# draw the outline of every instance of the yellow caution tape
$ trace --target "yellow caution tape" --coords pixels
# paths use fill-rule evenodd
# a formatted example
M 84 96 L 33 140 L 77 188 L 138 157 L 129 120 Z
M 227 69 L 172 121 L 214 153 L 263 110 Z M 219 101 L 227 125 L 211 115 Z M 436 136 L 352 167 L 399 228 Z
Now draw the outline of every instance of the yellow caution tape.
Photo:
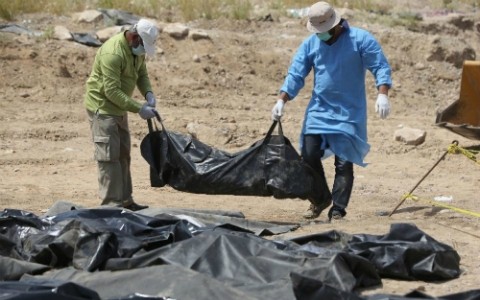
M 480 218 L 480 213 L 474 212 L 456 207 L 435 201 L 427 199 L 420 198 L 411 194 L 405 194 L 403 199 L 410 199 L 416 201 L 423 201 L 428 203 L 434 206 L 445 208 L 465 215 L 468 215 Z
M 478 161 L 474 152 L 475 151 L 470 151 L 461 147 L 454 143 L 455 144 L 450 144 L 447 151 L 451 154 L 455 154 L 460 153 L 462 154 L 471 160 L 480 165 L 480 161 Z

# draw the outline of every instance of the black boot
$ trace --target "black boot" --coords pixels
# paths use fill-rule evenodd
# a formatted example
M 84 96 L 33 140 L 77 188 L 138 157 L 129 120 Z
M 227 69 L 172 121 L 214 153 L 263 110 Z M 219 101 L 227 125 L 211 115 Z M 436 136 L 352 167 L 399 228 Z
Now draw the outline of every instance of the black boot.
M 134 202 L 131 203 L 123 208 L 128 209 L 132 211 L 137 211 L 148 208 L 150 206 L 145 205 L 141 205 Z

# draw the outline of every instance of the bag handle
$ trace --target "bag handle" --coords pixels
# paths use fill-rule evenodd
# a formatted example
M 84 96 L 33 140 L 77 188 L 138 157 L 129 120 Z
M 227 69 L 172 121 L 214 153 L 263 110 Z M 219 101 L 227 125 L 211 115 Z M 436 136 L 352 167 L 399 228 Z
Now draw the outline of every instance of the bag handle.
M 147 119 L 147 123 L 149 131 L 149 133 L 155 132 L 153 131 L 158 131 L 158 129 L 157 125 L 155 121 L 151 119 Z M 166 132 L 165 127 L 159 114 L 155 109 L 154 114 L 155 112 L 155 119 L 161 124 L 162 128 L 163 131 Z M 155 126 L 155 130 L 154 130 L 153 126 Z
M 282 125 L 280 121 L 278 121 L 278 127 L 279 125 L 278 130 L 278 134 L 282 136 L 283 138 L 283 130 Z
M 278 134 L 282 136 L 283 136 L 283 129 L 280 121 L 273 121 L 273 122 L 266 135 L 265 138 L 267 138 L 271 136 L 277 124 L 278 124 Z
M 268 131 L 262 143 L 263 144 L 265 144 L 271 136 L 273 132 L 277 125 L 278 123 L 278 135 L 282 137 L 282 139 L 284 139 L 283 130 L 280 120 L 276 121 L 273 121 L 273 122 Z

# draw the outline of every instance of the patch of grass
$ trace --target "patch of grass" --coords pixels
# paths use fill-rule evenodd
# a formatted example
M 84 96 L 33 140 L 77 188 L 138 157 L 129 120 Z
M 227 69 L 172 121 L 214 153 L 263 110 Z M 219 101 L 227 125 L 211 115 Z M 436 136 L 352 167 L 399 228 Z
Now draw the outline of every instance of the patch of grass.
M 53 26 L 48 26 L 44 31 L 42 37 L 42 39 L 48 40 L 53 39 L 53 38 L 55 31 Z
M 125 11 L 142 16 L 154 18 L 161 16 L 165 12 L 178 8 L 178 1 L 174 0 L 107 0 L 88 0 L 84 2 L 90 3 L 89 6 L 93 8 L 116 9 Z
M 72 12 L 79 11 L 85 9 L 85 1 L 79 0 L 57 0 L 53 1 L 48 1 L 44 4 L 43 9 L 55 15 L 61 15 L 68 14 Z M 39 1 L 42 2 L 44 1 Z
M 53 26 L 47 26 L 40 36 L 35 36 L 36 41 L 38 42 L 42 42 L 53 39 L 54 37 L 55 30 Z
M 284 2 L 281 4 L 285 7 L 290 8 L 299 8 L 308 7 L 315 3 L 317 1 L 313 0 L 314 1 L 310 0 L 285 0 L 276 2 Z M 331 1 L 329 2 L 331 5 L 335 5 L 334 2 L 336 1 Z
M 209 19 L 213 19 L 218 18 L 221 14 L 221 7 L 222 1 L 214 0 L 198 0 L 194 1 L 188 0 L 177 0 L 177 4 L 182 15 L 185 21 L 189 21 L 200 18 Z
M 284 1 L 282 0 L 271 0 L 269 1 L 268 2 L 268 8 L 274 10 L 284 10 Z
M 55 0 L 51 1 L 45 0 L 0 0 L 0 17 L 6 20 L 12 21 L 18 15 L 24 13 L 33 13 L 42 12 L 51 13 L 57 15 L 68 13 L 75 11 L 82 10 L 85 8 L 86 2 L 81 0 Z
M 179 10 L 182 14 L 184 20 L 189 21 L 200 18 L 209 19 L 216 19 L 220 17 L 227 17 L 239 20 L 249 18 L 253 7 L 249 0 L 198 0 L 194 1 L 188 0 L 177 0 L 177 3 Z
M 0 18 L 1 18 L 8 21 L 12 21 L 14 18 L 14 16 L 9 8 L 4 5 L 3 2 L 6 2 L 6 0 L 0 0 Z
M 480 0 L 432 0 L 431 6 L 434 8 L 440 9 L 444 9 L 454 11 L 462 7 L 463 6 L 469 6 L 477 8 L 480 6 Z
M 234 19 L 238 20 L 242 20 L 249 19 L 250 17 L 251 11 L 253 7 L 250 1 L 240 0 L 229 0 L 228 3 L 230 6 L 230 16 Z
M 406 27 L 412 29 L 416 28 L 419 22 L 420 22 L 424 19 L 423 18 L 420 14 L 416 13 L 408 12 L 398 13 L 398 18 L 394 18 L 393 17 L 391 26 L 401 26 Z
M 176 16 L 181 15 L 183 22 L 201 18 L 208 19 L 215 19 L 221 17 L 227 17 L 240 20 L 250 18 L 253 10 L 252 0 L 0 0 L 0 17 L 5 20 L 10 21 L 14 20 L 16 16 L 26 13 L 47 13 L 56 15 L 67 14 L 87 9 L 109 8 L 127 11 L 138 15 L 170 21 Z M 331 0 L 327 2 L 338 8 L 347 7 L 351 9 L 361 10 L 383 14 L 390 14 L 390 3 L 380 0 Z M 277 10 L 285 15 L 288 9 L 300 9 L 310 7 L 317 0 L 265 0 L 261 3 L 272 10 Z M 480 7 L 480 0 L 430 0 L 430 6 L 445 9 L 454 9 L 463 5 L 474 7 Z

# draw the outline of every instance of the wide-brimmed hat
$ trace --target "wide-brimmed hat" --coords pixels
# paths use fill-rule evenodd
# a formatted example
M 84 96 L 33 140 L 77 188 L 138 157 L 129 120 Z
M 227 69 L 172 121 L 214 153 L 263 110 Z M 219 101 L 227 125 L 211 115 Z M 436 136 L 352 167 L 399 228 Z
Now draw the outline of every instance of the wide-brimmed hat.
M 308 15 L 307 29 L 311 32 L 318 33 L 323 33 L 328 31 L 334 27 L 340 22 L 341 18 L 340 14 L 328 3 L 323 1 L 316 3 L 309 8 Z
M 143 45 L 145 49 L 146 54 L 150 56 L 154 56 L 156 48 L 155 47 L 155 43 L 158 36 L 158 30 L 156 26 L 156 25 L 149 21 L 144 19 L 140 19 L 135 25 L 135 28 L 137 32 L 140 36 L 143 41 Z

